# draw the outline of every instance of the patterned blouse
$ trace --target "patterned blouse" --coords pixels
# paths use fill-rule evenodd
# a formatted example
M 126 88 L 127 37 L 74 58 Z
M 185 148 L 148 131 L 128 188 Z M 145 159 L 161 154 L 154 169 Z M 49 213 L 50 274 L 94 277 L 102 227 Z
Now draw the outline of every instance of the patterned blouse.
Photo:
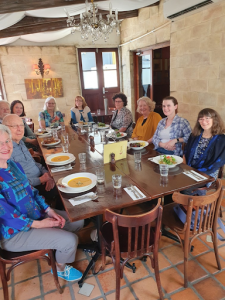
M 116 112 L 114 112 L 111 123 L 112 128 L 117 129 L 119 129 L 123 127 L 126 127 L 127 129 L 125 132 L 127 133 L 128 137 L 130 137 L 133 131 L 132 122 L 133 124 L 133 119 L 131 111 L 125 107 L 122 107 L 120 111 L 118 113 L 118 109 Z
M 212 138 L 207 138 L 201 137 L 197 147 L 196 148 L 194 156 L 191 164 L 193 164 L 194 165 L 199 158 L 204 152 L 208 146 L 210 141 L 213 138 L 211 137 Z M 219 170 L 214 171 L 213 173 L 209 174 L 208 175 L 215 178 L 215 180 L 216 180 L 218 176 Z M 211 183 L 210 184 L 211 186 Z
M 51 127 L 49 126 L 53 123 L 57 124 L 58 127 L 60 122 L 61 123 L 64 122 L 63 116 L 61 112 L 59 111 L 54 112 L 54 116 L 52 118 L 50 115 L 47 110 L 43 111 L 39 113 L 38 121 L 44 120 L 45 122 L 46 127 Z
M 29 230 L 34 220 L 38 220 L 43 218 L 45 214 L 45 210 L 49 207 L 45 202 L 43 197 L 39 195 L 37 190 L 30 185 L 28 180 L 20 164 L 10 160 L 7 161 L 8 167 L 5 169 L 0 167 L 0 240 L 8 239 L 20 232 Z

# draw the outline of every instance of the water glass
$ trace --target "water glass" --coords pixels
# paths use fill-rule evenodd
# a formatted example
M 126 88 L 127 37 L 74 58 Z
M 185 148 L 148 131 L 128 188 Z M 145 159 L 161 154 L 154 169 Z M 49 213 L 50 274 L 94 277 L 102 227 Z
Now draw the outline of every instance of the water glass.
M 61 125 L 61 131 L 65 131 L 65 125 Z
M 134 153 L 134 157 L 135 163 L 141 163 L 141 152 L 139 151 L 135 151 Z
M 106 131 L 102 130 L 100 131 L 101 141 L 101 142 L 105 142 L 106 138 L 105 132 Z
M 64 153 L 68 153 L 69 144 L 67 143 L 62 143 L 62 148 Z
M 160 176 L 160 186 L 165 187 L 168 185 L 168 176 Z
M 135 171 L 139 171 L 138 172 L 142 170 L 142 167 L 141 163 L 136 163 L 135 161 Z
M 161 164 L 159 165 L 160 171 L 160 175 L 163 176 L 168 176 L 168 169 L 169 169 L 167 164 Z
M 69 144 L 69 138 L 68 133 L 65 133 L 61 134 L 61 139 L 63 143 L 65 143 Z
M 78 155 L 80 163 L 81 164 L 86 164 L 86 153 L 79 153 Z
M 121 188 L 122 182 L 122 175 L 117 174 L 113 174 L 115 175 L 112 175 L 112 179 L 113 187 L 114 189 L 118 189 Z
M 96 172 L 97 179 L 97 183 L 100 185 L 103 185 L 105 180 L 105 173 L 104 169 L 97 169 Z
M 58 136 L 57 129 L 53 128 L 54 129 L 51 129 L 52 136 L 54 139 L 58 139 Z
M 99 109 L 97 109 L 97 114 L 100 115 L 101 114 L 101 110 Z

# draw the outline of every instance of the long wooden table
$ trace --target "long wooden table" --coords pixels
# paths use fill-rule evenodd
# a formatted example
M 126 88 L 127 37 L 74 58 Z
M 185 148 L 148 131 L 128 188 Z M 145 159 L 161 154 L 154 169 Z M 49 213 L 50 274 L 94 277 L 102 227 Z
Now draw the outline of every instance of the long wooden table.
M 70 141 L 69 152 L 74 154 L 76 158 L 74 166 L 72 170 L 55 173 L 51 174 L 56 183 L 61 178 L 74 173 L 80 172 L 80 166 L 78 157 L 78 153 L 85 152 L 87 156 L 87 172 L 96 173 L 96 168 L 101 167 L 105 169 L 105 186 L 104 190 L 100 192 L 103 197 L 98 199 L 98 202 L 90 201 L 80 205 L 73 207 L 74 206 L 67 200 L 74 197 L 78 194 L 67 194 L 59 191 L 61 198 L 70 220 L 74 221 L 98 215 L 103 214 L 106 208 L 113 210 L 122 208 L 133 205 L 170 194 L 174 192 L 186 189 L 192 187 L 197 187 L 206 183 L 212 180 L 212 178 L 204 174 L 208 178 L 200 183 L 183 174 L 184 169 L 191 170 L 192 168 L 184 164 L 182 164 L 169 171 L 168 183 L 162 183 L 159 171 L 159 166 L 147 160 L 150 157 L 156 156 L 157 152 L 153 150 L 152 144 L 143 149 L 141 167 L 138 171 L 134 161 L 133 151 L 129 150 L 126 159 L 117 161 L 115 170 L 111 169 L 110 164 L 103 164 L 103 156 L 104 144 L 99 142 L 99 135 L 92 132 L 80 135 L 71 128 L 67 126 L 66 131 L 68 132 Z M 137 186 L 146 196 L 146 198 L 135 201 L 125 192 L 123 188 L 132 184 Z M 116 173 L 122 174 L 122 189 L 116 195 L 112 185 L 112 175 Z M 55 148 L 48 150 L 40 144 L 42 140 L 39 137 L 39 143 L 44 156 L 55 153 L 62 152 L 62 148 Z M 94 150 L 89 144 L 89 137 L 91 134 L 94 138 L 96 144 Z M 48 166 L 50 173 L 52 167 Z M 93 190 L 96 191 L 96 186 Z M 113 151 L 113 141 L 112 144 Z

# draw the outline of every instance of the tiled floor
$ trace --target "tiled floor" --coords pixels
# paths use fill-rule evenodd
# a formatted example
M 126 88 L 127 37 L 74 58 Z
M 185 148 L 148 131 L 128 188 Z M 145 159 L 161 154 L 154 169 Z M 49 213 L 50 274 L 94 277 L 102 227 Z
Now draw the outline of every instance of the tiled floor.
M 218 271 L 214 254 L 211 243 L 206 241 L 206 234 L 194 242 L 194 251 L 190 254 L 189 271 L 189 279 L 190 283 L 188 288 L 184 290 L 183 283 L 183 254 L 179 245 L 164 237 L 162 237 L 160 244 L 159 261 L 161 282 L 165 299 L 176 300 L 195 300 L 199 299 L 210 300 L 219 300 L 225 299 L 225 242 L 219 242 L 219 248 L 222 270 Z M 115 276 L 112 264 L 108 264 L 105 270 L 94 276 L 90 273 L 85 282 L 95 286 L 89 298 L 79 294 L 79 288 L 77 283 L 70 283 L 60 280 L 60 284 L 65 289 L 61 296 L 57 291 L 49 267 L 45 261 L 35 261 L 30 263 L 17 267 L 12 274 L 9 286 L 9 292 L 12 300 L 25 300 L 29 299 L 54 300 L 62 299 L 69 300 L 115 300 Z M 153 271 L 149 261 L 145 262 L 138 260 L 134 260 L 137 268 L 135 275 L 131 271 L 125 268 L 124 277 L 121 281 L 121 300 L 154 300 L 159 298 Z M 84 271 L 90 259 L 90 255 L 78 250 L 75 265 L 79 270 Z M 223 201 L 223 220 L 225 224 L 225 198 Z M 0 299 L 3 299 L 2 287 L 0 282 Z M 96 266 L 97 269 L 100 262 Z

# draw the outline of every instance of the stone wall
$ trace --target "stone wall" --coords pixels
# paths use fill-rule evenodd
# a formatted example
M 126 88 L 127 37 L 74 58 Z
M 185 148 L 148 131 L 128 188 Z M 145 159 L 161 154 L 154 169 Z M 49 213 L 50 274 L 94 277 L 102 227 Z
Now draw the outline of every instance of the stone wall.
M 0 49 L 0 60 L 7 99 L 10 103 L 14 100 L 21 100 L 24 104 L 27 116 L 31 118 L 35 124 L 35 128 L 38 129 L 38 113 L 42 110 L 45 99 L 41 99 L 27 100 L 24 79 L 34 79 L 41 78 L 41 75 L 37 75 L 32 69 L 32 65 L 38 63 L 38 59 L 42 58 L 44 64 L 48 63 L 51 67 L 49 75 L 45 75 L 46 78 L 62 78 L 63 85 L 64 97 L 60 98 L 56 98 L 57 104 L 61 112 L 65 113 L 66 117 L 65 118 L 66 123 L 68 123 L 70 119 L 70 109 L 74 104 L 74 100 L 76 95 L 81 93 L 80 88 L 76 53 L 76 49 L 74 46 L 68 47 L 34 47 L 36 46 L 28 47 L 2 47 Z
M 121 53 L 123 81 L 124 92 L 129 95 L 129 105 L 133 110 L 134 106 L 134 87 L 133 80 L 134 76 L 131 58 L 133 50 L 137 50 L 151 46 L 163 42 L 170 41 L 171 53 L 170 78 L 171 76 L 170 85 L 171 94 L 178 98 L 179 106 L 179 114 L 188 119 L 193 127 L 198 112 L 205 107 L 211 107 L 220 112 L 222 117 L 225 118 L 225 107 L 223 109 L 225 94 L 225 1 L 208 6 L 203 10 L 191 15 L 186 15 L 172 22 L 164 18 L 163 13 L 163 1 L 161 1 L 160 6 L 141 9 L 137 18 L 130 19 L 122 21 L 121 44 L 125 43 L 159 27 L 165 25 L 154 32 L 142 38 L 125 45 L 121 47 Z

